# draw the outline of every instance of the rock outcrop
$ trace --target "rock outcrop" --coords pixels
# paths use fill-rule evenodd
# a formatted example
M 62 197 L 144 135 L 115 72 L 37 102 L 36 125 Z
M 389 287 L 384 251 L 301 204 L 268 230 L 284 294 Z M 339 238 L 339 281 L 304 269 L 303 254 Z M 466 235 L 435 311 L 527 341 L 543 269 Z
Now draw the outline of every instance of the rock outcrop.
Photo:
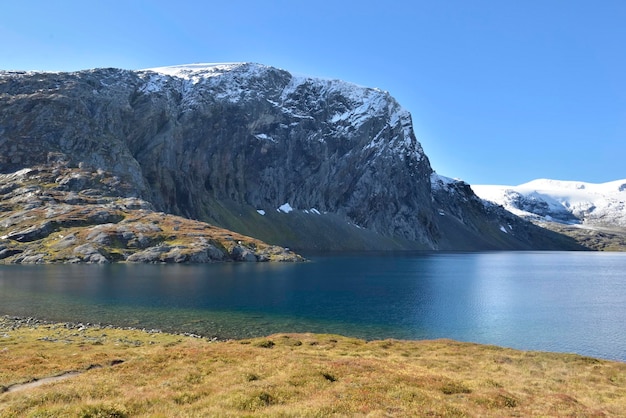
M 103 171 L 124 186 L 119 192 L 127 198 L 139 199 L 164 213 L 207 222 L 286 247 L 307 250 L 425 249 L 574 249 L 580 246 L 525 223 L 508 232 L 496 228 L 496 234 L 482 230 L 488 225 L 510 222 L 487 206 L 473 201 L 472 189 L 431 188 L 431 166 L 414 134 L 410 115 L 386 92 L 338 81 L 295 76 L 286 71 L 258 64 L 237 64 L 180 66 L 138 71 L 102 69 L 68 73 L 0 72 L 0 172 L 7 174 L 34 167 L 45 167 L 61 160 L 78 171 L 63 180 L 78 192 L 90 189 L 80 170 L 96 173 Z M 40 224 L 14 231 L 23 241 L 55 229 L 55 224 Z M 157 250 L 143 250 L 133 258 L 157 257 Z M 246 251 L 236 254 L 245 259 L 251 258 Z M 18 243 L 16 234 L 8 238 Z M 103 218 L 103 224 L 116 224 Z
M 153 263 L 167 262 L 172 263 L 205 263 L 219 261 L 301 261 L 301 257 L 281 247 L 271 246 L 257 240 L 200 222 L 177 216 L 156 212 L 151 204 L 139 198 L 125 195 L 129 187 L 110 174 L 101 170 L 94 172 L 80 168 L 70 168 L 64 162 L 47 166 L 39 166 L 0 176 L 0 235 L 0 263 L 39 263 L 62 262 L 71 263 L 84 262 L 100 264 L 119 261 Z

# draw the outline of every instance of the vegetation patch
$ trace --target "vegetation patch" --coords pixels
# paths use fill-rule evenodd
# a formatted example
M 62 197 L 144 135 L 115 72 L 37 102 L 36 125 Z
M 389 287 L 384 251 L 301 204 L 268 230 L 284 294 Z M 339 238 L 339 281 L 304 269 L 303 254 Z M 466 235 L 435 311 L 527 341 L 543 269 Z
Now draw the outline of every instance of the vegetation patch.
M 471 389 L 470 389 L 462 383 L 457 381 L 449 381 L 444 384 L 441 388 L 442 393 L 447 395 L 458 394 L 467 394 L 471 393 Z
M 163 333 L 95 326 L 74 326 L 18 321 L 0 316 L 0 387 L 4 388 L 74 370 L 82 372 L 69 378 L 20 391 L 0 393 L 0 417 L 42 416 L 140 417 L 165 416 L 416 416 L 470 416 L 483 417 L 520 416 L 593 416 L 620 417 L 626 409 L 626 364 L 567 354 L 528 352 L 445 340 L 374 342 L 338 336 L 310 334 L 284 334 L 239 341 L 220 341 Z
M 275 346 L 275 343 L 271 340 L 264 340 L 266 339 L 255 342 L 253 345 L 257 347 L 267 348 L 271 348 Z
M 325 379 L 331 382 L 336 382 L 337 380 L 337 378 L 333 375 L 329 373 L 323 372 L 322 375 Z
M 82 409 L 80 413 L 81 418 L 125 418 L 129 416 L 125 409 L 125 408 L 113 405 L 91 405 Z

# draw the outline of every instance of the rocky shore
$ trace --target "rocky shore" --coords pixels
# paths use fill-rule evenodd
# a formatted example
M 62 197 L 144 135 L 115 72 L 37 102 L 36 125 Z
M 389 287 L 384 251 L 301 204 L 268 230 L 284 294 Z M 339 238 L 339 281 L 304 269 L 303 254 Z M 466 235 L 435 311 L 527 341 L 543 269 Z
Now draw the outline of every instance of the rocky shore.
M 104 330 L 114 330 L 139 331 L 151 334 L 160 334 L 164 332 L 159 329 L 154 329 L 130 327 L 123 327 L 106 324 L 98 324 L 86 322 L 58 322 L 41 319 L 33 317 L 25 317 L 5 315 L 0 317 L 0 338 L 8 338 L 10 332 L 24 328 L 34 329 L 43 327 L 53 330 L 59 329 L 76 331 L 78 333 L 83 331 Z M 193 333 L 183 332 L 166 332 L 169 334 L 201 339 L 212 342 L 223 341 L 228 341 L 228 339 L 224 339 L 213 336 L 205 336 Z M 52 337 L 45 337 L 41 340 L 52 342 L 59 342 Z M 80 334 L 75 334 L 75 336 L 80 336 Z

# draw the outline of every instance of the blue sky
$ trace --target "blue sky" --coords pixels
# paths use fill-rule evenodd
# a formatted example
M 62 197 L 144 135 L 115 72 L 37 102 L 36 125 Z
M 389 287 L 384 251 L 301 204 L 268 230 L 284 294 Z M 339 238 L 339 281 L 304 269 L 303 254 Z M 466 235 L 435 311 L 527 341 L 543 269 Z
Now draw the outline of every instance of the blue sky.
M 336 78 L 389 91 L 413 116 L 415 132 L 437 172 L 475 184 L 519 184 L 537 178 L 602 182 L 626 178 L 626 1 L 531 0 L 517 1 L 446 0 L 378 1 L 297 1 L 210 1 L 112 0 L 48 1 L 23 0 L 2 2 L 0 9 L 0 69 L 39 70 L 75 70 L 98 67 L 116 67 L 134 69 L 199 62 L 257 62 L 315 76 Z

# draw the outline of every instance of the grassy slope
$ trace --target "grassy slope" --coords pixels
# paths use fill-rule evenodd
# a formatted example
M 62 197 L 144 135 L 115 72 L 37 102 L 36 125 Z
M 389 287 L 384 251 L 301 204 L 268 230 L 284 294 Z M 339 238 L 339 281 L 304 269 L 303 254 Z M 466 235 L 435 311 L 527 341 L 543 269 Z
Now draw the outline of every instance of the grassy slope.
M 60 325 L 13 328 L 0 321 L 0 383 L 3 387 L 72 370 L 85 371 L 80 375 L 31 389 L 0 394 L 0 417 L 69 416 L 102 417 L 145 416 L 155 417 L 186 416 L 325 416 L 329 415 L 418 416 L 618 416 L 626 411 L 626 364 L 564 354 L 529 352 L 445 340 L 431 341 L 366 341 L 330 335 L 286 334 L 241 341 L 214 342 L 185 336 L 106 328 L 69 329 Z M 116 360 L 124 360 L 120 365 L 107 366 Z M 89 369 L 93 364 L 105 367 Z

